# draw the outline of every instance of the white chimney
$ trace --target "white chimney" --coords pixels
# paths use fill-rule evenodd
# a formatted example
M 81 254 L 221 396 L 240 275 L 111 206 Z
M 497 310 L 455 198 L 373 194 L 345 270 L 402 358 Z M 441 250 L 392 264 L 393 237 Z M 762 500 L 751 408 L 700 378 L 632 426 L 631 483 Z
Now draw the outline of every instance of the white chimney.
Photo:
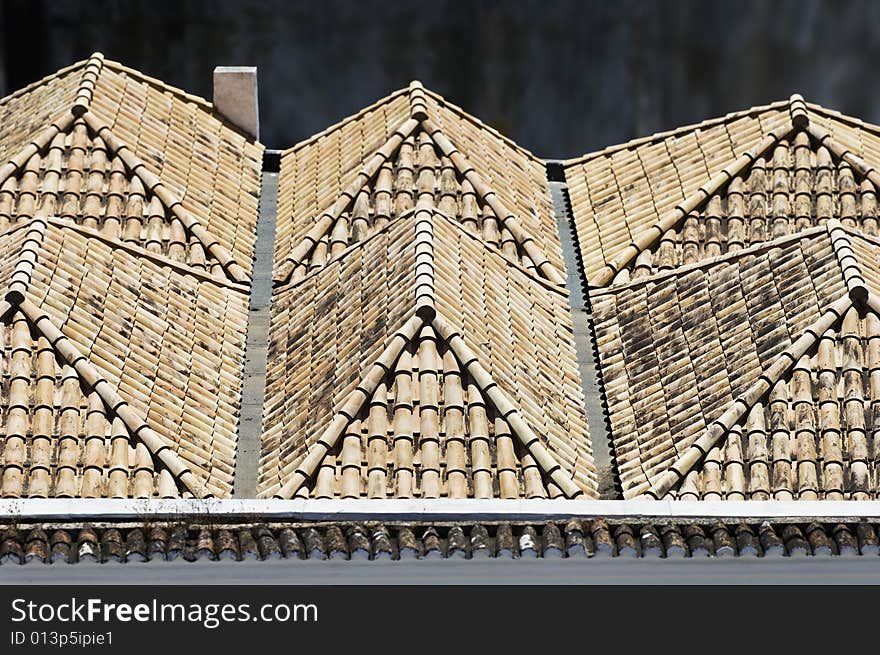
M 257 68 L 250 66 L 219 66 L 214 69 L 213 78 L 213 100 L 216 110 L 222 114 L 232 123 L 240 129 L 255 138 L 259 140 L 259 120 L 258 99 Z

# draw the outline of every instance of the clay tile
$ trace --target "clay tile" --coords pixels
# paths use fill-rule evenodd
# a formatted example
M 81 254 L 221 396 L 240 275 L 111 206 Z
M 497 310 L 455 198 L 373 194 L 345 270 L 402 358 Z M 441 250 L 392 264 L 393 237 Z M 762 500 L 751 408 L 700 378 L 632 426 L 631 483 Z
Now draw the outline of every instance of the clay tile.
M 123 542 L 121 533 L 117 529 L 111 528 L 104 531 L 102 535 L 102 558 L 104 562 L 125 562 L 125 547 Z
M 349 559 L 348 547 L 344 536 L 341 529 L 336 525 L 331 525 L 326 528 L 324 537 L 330 559 Z
M 148 537 L 148 554 L 150 559 L 155 559 L 164 560 L 168 536 L 166 530 L 161 527 L 154 527 L 150 529 Z
M 18 532 L 10 528 L 4 531 L 0 545 L 0 561 L 4 564 L 13 563 L 18 564 L 22 563 L 23 557 L 23 551 Z
M 613 556 L 614 552 L 614 545 L 608 527 L 607 522 L 601 518 L 597 518 L 591 522 L 590 532 L 594 542 L 596 555 L 606 557 Z
M 710 542 L 706 539 L 705 532 L 701 526 L 694 524 L 685 526 L 685 539 L 691 557 L 707 557 L 711 555 L 711 551 Z
M 31 561 L 48 562 L 50 550 L 47 535 L 41 528 L 35 528 L 30 531 L 27 538 L 24 556 L 24 560 L 26 563 Z
M 468 557 L 468 541 L 461 526 L 453 526 L 448 530 L 447 537 L 447 551 L 446 556 L 451 559 L 456 558 L 464 559 Z
M 312 527 L 305 530 L 303 537 L 306 552 L 309 559 L 323 560 L 327 559 L 323 538 L 317 529 Z
M 394 552 L 390 536 L 387 528 L 383 525 L 379 525 L 372 528 L 372 546 L 373 558 L 377 560 L 389 560 L 394 558 Z
M 788 524 L 783 528 L 782 537 L 787 553 L 791 557 L 797 557 L 809 555 L 809 545 L 804 537 L 802 532 L 798 526 L 793 524 Z
M 126 561 L 133 562 L 143 562 L 148 560 L 146 542 L 142 530 L 138 528 L 133 528 L 128 531 L 126 535 Z
M 761 525 L 759 529 L 759 541 L 764 552 L 764 557 L 778 557 L 785 554 L 785 547 L 783 541 L 776 533 L 773 527 L 769 522 L 765 521 Z
M 736 531 L 736 545 L 740 557 L 757 557 L 760 553 L 760 545 L 751 527 L 743 521 L 738 524 Z
M 730 557 L 736 555 L 736 550 L 735 543 L 726 525 L 722 521 L 717 521 L 712 528 L 712 536 L 715 555 L 718 557 Z
M 505 558 L 513 558 L 518 556 L 516 544 L 511 527 L 509 523 L 502 523 L 497 527 L 495 536 L 497 556 Z
M 289 559 L 302 559 L 304 556 L 304 550 L 303 545 L 294 529 L 290 528 L 284 528 L 279 533 L 279 545 L 284 556 Z
M 100 561 L 100 548 L 97 536 L 93 530 L 88 526 L 80 530 L 77 536 L 76 549 L 76 561 L 82 562 L 87 561 L 97 562 Z
M 470 532 L 470 547 L 472 559 L 484 559 L 492 557 L 493 553 L 490 539 L 488 531 L 485 526 L 479 525 L 474 525 Z
M 256 540 L 260 555 L 263 560 L 272 560 L 281 559 L 282 555 L 280 547 L 272 531 L 264 526 L 260 526 L 253 532 Z
M 203 527 L 199 532 L 196 541 L 196 555 L 198 559 L 216 560 L 213 536 L 210 529 Z
M 653 525 L 648 524 L 643 526 L 640 531 L 641 548 L 642 552 L 645 557 L 656 557 L 658 558 L 663 556 L 663 545 L 658 532 Z
M 587 541 L 590 539 L 584 535 L 582 521 L 573 519 L 568 521 L 565 527 L 565 550 L 568 557 L 573 557 L 578 558 L 587 556 Z
M 346 535 L 348 542 L 348 550 L 352 560 L 367 560 L 371 559 L 371 547 L 369 539 L 363 526 L 359 525 L 353 525 L 346 528 Z
M 442 545 L 438 534 L 435 528 L 429 527 L 422 532 L 422 540 L 424 552 L 424 557 L 428 559 L 435 559 L 443 556 L 442 549 Z
M 830 556 L 835 554 L 834 544 L 822 525 L 816 522 L 812 522 L 806 529 L 807 539 L 812 550 L 813 556 Z
M 406 527 L 401 527 L 397 533 L 397 539 L 399 555 L 400 559 L 414 559 L 421 557 L 421 551 L 419 543 L 411 529 Z
M 239 558 L 238 545 L 234 535 L 229 529 L 221 529 L 216 532 L 213 539 L 214 543 L 214 550 L 218 560 L 228 560 L 237 561 Z
M 534 527 L 530 525 L 526 525 L 519 530 L 518 545 L 519 556 L 523 558 L 535 558 L 538 556 L 540 547 L 537 533 Z
M 187 535 L 187 531 L 186 526 L 182 524 L 178 524 L 172 528 L 171 534 L 168 540 L 166 550 L 166 558 L 171 561 L 183 556 L 186 547 Z
M 562 535 L 557 525 L 552 522 L 547 522 L 542 529 L 541 542 L 542 557 L 547 558 L 559 558 L 563 557 L 564 549 L 564 543 Z
M 837 549 L 838 554 L 845 557 L 858 555 L 858 543 L 855 537 L 847 525 L 843 524 L 838 524 L 833 528 L 832 533 Z
M 626 558 L 638 558 L 638 546 L 632 530 L 631 526 L 623 524 L 614 527 L 614 537 L 617 549 L 618 556 Z
M 259 550 L 256 542 L 250 530 L 245 528 L 243 528 L 238 531 L 238 538 L 240 550 L 240 557 L 241 561 L 251 560 L 260 560 L 260 555 Z
M 57 530 L 53 532 L 51 539 L 51 547 L 52 551 L 51 558 L 51 562 L 62 561 L 70 561 L 72 540 L 70 534 L 64 530 Z
M 856 532 L 858 539 L 860 551 L 862 555 L 877 555 L 880 551 L 880 541 L 873 526 L 866 522 L 861 522 L 856 525 Z
M 662 526 L 660 532 L 664 547 L 666 558 L 682 558 L 687 556 L 688 551 L 686 542 L 678 526 L 673 524 Z

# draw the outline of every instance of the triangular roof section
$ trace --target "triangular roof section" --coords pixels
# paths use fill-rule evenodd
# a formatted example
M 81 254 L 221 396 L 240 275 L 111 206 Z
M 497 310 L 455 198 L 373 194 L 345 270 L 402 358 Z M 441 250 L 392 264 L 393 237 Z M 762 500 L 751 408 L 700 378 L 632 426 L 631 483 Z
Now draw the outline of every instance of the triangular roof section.
M 157 255 L 147 256 L 138 249 L 107 238 L 95 231 L 58 218 L 34 218 L 0 235 L 0 247 L 7 263 L 0 272 L 5 322 L 10 325 L 23 316 L 34 333 L 47 341 L 61 365 L 72 368 L 85 393 L 95 393 L 103 402 L 107 421 L 125 428 L 133 452 L 145 448 L 153 459 L 157 476 L 166 468 L 182 493 L 195 496 L 224 496 L 231 493 L 247 311 L 246 289 L 195 271 Z M 1 462 L 3 470 L 22 464 L 4 457 Z M 49 431 L 55 445 L 64 441 L 65 435 Z M 113 465 L 108 455 L 103 461 L 109 475 Z M 162 495 L 168 493 L 167 479 L 163 479 Z M 11 409 L 19 401 L 6 397 Z M 40 410 L 39 399 L 34 396 L 35 411 Z
M 22 341 L 3 356 L 19 366 L 17 398 L 3 397 L 4 417 L 21 412 L 28 434 L 10 433 L 18 424 L 5 422 L 2 495 L 227 496 L 231 493 L 236 446 L 247 309 L 247 283 L 255 231 L 261 146 L 248 142 L 214 115 L 209 104 L 96 56 L 0 101 L 0 112 L 15 116 L 20 130 L 0 133 L 0 254 L 0 285 L 4 333 Z M 97 432 L 63 432 L 76 407 L 84 418 L 94 413 Z M 43 407 L 51 383 L 68 405 Z M 35 356 L 32 371 L 25 370 L 25 344 Z M 28 346 L 22 325 L 33 334 Z
M 214 115 L 208 103 L 108 61 L 98 52 L 88 60 L 1 101 L 0 114 L 15 115 L 4 127 L 8 135 L 0 134 L 3 157 L 0 167 L 0 223 L 14 223 L 30 219 L 42 193 L 61 194 L 55 212 L 73 221 L 203 270 L 207 269 L 234 282 L 247 282 L 252 261 L 260 177 L 261 146 L 246 140 Z
M 290 149 L 282 156 L 275 269 L 276 283 L 297 281 L 352 244 L 358 242 L 412 208 L 418 195 L 431 192 L 438 210 L 459 221 L 507 257 L 555 284 L 564 283 L 564 267 L 543 163 L 470 116 L 413 82 L 408 90 L 395 93 L 357 115 Z
M 504 497 L 596 495 L 596 481 L 564 290 L 514 263 L 456 220 L 437 210 L 431 192 L 424 189 L 411 213 L 400 215 L 297 283 L 276 288 L 273 306 L 263 443 L 258 490 L 262 497 Z
M 870 125 L 835 116 L 795 95 L 786 103 L 776 103 L 620 146 L 567 163 L 566 173 L 588 284 L 597 287 L 686 265 L 819 225 L 834 217 L 846 225 L 862 227 L 868 233 L 877 233 L 877 195 L 880 176 L 865 160 L 871 157 L 872 139 L 880 145 L 880 138 Z
M 862 381 L 872 379 L 880 324 L 880 241 L 831 219 L 824 225 L 718 258 L 596 291 L 593 300 L 602 369 L 619 476 L 625 497 L 682 498 L 864 498 L 876 495 L 876 477 L 873 460 L 867 457 L 866 425 L 873 425 L 871 403 L 877 390 Z

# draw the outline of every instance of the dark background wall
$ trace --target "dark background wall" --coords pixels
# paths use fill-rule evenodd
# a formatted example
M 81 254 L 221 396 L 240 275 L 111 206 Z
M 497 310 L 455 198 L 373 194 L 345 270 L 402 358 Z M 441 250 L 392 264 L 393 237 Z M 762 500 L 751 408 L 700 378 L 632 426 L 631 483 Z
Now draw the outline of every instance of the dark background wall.
M 430 2 L 395 0 L 250 0 L 179 0 L 171 3 L 154 0 L 2 0 L 0 15 L 0 96 L 96 51 L 199 95 L 211 97 L 211 72 L 215 65 L 258 65 L 263 141 L 270 147 L 287 147 L 417 78 L 541 156 L 566 157 L 801 92 L 810 100 L 880 123 L 880 92 L 875 91 L 880 75 L 880 3 L 864 1 L 780 0 L 752 1 L 638 0 L 434 0 Z

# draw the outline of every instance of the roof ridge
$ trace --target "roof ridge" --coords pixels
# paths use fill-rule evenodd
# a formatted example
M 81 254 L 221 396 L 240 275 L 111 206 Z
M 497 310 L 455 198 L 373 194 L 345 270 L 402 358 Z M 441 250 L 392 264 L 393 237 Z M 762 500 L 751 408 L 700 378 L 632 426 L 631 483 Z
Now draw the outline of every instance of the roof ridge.
M 805 128 L 809 135 L 817 141 L 820 146 L 824 145 L 832 154 L 848 164 L 858 172 L 863 178 L 867 178 L 880 193 L 880 171 L 844 146 L 836 141 L 829 132 L 820 126 L 810 122 Z
M 862 129 L 880 136 L 880 124 L 872 123 L 856 117 L 850 116 L 839 111 L 828 108 L 816 103 L 806 102 L 807 109 L 828 119 L 838 121 L 853 127 Z
M 426 118 L 420 122 L 422 127 L 462 176 L 470 183 L 478 197 L 482 198 L 484 204 L 489 206 L 498 219 L 510 232 L 514 239 L 543 275 L 552 283 L 564 286 L 565 278 L 549 260 L 547 256 L 523 226 L 519 219 L 494 192 L 470 163 L 468 159 L 430 118 Z
M 424 93 L 440 104 L 442 108 L 448 109 L 473 124 L 480 129 L 488 132 L 493 136 L 500 139 L 509 146 L 521 152 L 538 163 L 545 164 L 547 160 L 538 156 L 528 149 L 517 143 L 509 137 L 503 134 L 476 116 L 468 112 L 458 105 L 449 101 L 443 95 L 424 87 Z
M 83 76 L 77 91 L 71 110 L 74 116 L 80 117 L 89 110 L 90 103 L 93 97 L 95 88 L 103 66 L 104 56 L 99 52 L 95 52 L 88 60 L 83 72 Z
M 41 78 L 29 84 L 22 88 L 16 90 L 4 97 L 0 98 L 0 107 L 8 101 L 28 93 L 52 80 L 69 74 L 84 66 L 88 63 L 89 59 L 83 59 L 60 69 Z
M 832 218 L 827 221 L 826 226 L 833 250 L 838 260 L 848 291 L 849 296 L 857 308 L 863 309 L 867 303 L 869 291 L 866 281 L 862 273 L 860 262 L 856 256 L 851 244 L 848 233 L 843 229 L 841 222 L 837 219 Z
M 394 364 L 406 345 L 411 342 L 415 335 L 425 322 L 420 316 L 413 314 L 393 335 L 384 349 L 361 378 L 356 387 L 346 398 L 335 412 L 332 421 L 308 450 L 304 458 L 299 461 L 291 476 L 274 495 L 276 498 L 289 499 L 311 478 L 326 456 L 333 448 L 350 422 L 356 418 L 364 404 L 369 402 L 376 388 L 387 373 L 393 369 Z
M 711 448 L 762 398 L 768 393 L 776 382 L 797 363 L 800 358 L 810 349 L 827 330 L 843 317 L 847 309 L 853 306 L 853 300 L 847 295 L 831 303 L 814 322 L 805 329 L 803 334 L 780 353 L 749 387 L 717 418 L 713 421 L 679 458 L 662 473 L 630 490 L 630 496 L 648 496 L 660 500 L 700 461 L 706 456 Z
M 314 134 L 282 151 L 282 159 L 289 153 L 306 146 L 316 141 L 337 130 L 343 126 L 360 118 L 370 112 L 374 111 L 379 107 L 388 103 L 394 99 L 409 92 L 408 87 L 403 87 L 392 92 L 369 105 L 361 109 L 356 113 L 348 116 L 327 127 L 318 133 Z
M 201 281 L 215 284 L 226 287 L 239 292 L 247 293 L 248 286 L 223 278 L 218 278 L 205 271 L 194 268 L 184 262 L 177 261 L 161 254 L 148 251 L 143 246 L 106 235 L 98 230 L 79 224 L 72 220 L 56 216 L 50 216 L 47 220 L 49 224 L 64 229 L 70 229 L 90 238 L 97 239 L 117 249 L 125 251 L 140 258 L 152 261 L 158 265 L 174 269 L 183 274 L 193 276 Z
M 729 122 L 742 117 L 761 114 L 776 109 L 781 109 L 790 105 L 790 99 L 773 102 L 765 105 L 760 105 L 734 112 L 698 123 L 694 123 L 650 135 L 636 138 L 573 158 L 563 160 L 562 164 L 566 167 L 583 163 L 599 156 L 606 156 L 621 150 L 628 149 L 649 143 L 662 141 L 670 137 L 703 128 Z
M 216 113 L 213 103 L 201 96 L 189 93 L 178 87 L 169 84 L 159 79 L 127 66 L 117 61 L 110 59 L 103 59 L 103 65 L 109 69 L 124 73 L 152 86 L 156 87 L 169 92 L 195 104 L 200 105 L 212 113 Z
M 410 118 L 403 121 L 382 146 L 378 148 L 362 166 L 354 180 L 338 194 L 333 204 L 322 212 L 314 224 L 285 258 L 279 276 L 274 278 L 274 282 L 284 284 L 289 281 L 294 269 L 310 253 L 317 243 L 339 218 L 362 189 L 368 183 L 378 174 L 383 164 L 393 156 L 405 139 L 413 133 L 420 123 L 416 119 Z
M 75 370 L 82 383 L 97 393 L 110 411 L 124 423 L 130 434 L 140 440 L 146 447 L 154 458 L 158 459 L 180 483 L 196 497 L 206 497 L 211 495 L 206 488 L 195 476 L 181 459 L 161 437 L 149 427 L 145 421 L 135 411 L 111 386 L 101 373 L 77 347 L 72 340 L 68 339 L 44 311 L 25 298 L 18 304 L 18 308 L 25 316 L 31 325 L 49 341 L 54 351 L 69 365 Z
M 545 474 L 559 487 L 568 498 L 574 498 L 585 493 L 575 482 L 572 473 L 563 468 L 541 441 L 539 436 L 533 431 L 514 404 L 501 389 L 491 375 L 480 363 L 478 356 L 465 342 L 458 332 L 442 315 L 437 314 L 431 322 L 437 333 L 446 343 L 469 374 L 470 378 L 491 402 L 496 410 Z
M 760 142 L 737 157 L 681 202 L 661 216 L 657 222 L 645 229 L 622 250 L 604 266 L 596 281 L 587 280 L 590 287 L 603 287 L 613 284 L 614 277 L 641 253 L 662 238 L 666 231 L 674 227 L 691 213 L 704 205 L 711 197 L 732 180 L 775 144 L 791 135 L 794 129 L 790 122 L 787 127 L 771 129 Z
M 50 159 L 43 184 L 41 201 L 34 212 L 23 224 L 27 229 L 20 247 L 5 295 L 6 300 L 17 305 L 23 301 L 40 254 L 49 216 L 56 208 L 59 195 L 58 182 L 61 172 L 61 159 L 58 149 L 63 150 L 63 143 L 57 143 L 58 137 L 67 133 L 74 121 L 74 116 L 70 113 L 61 126 L 53 124 L 19 153 L 20 161 L 10 162 L 10 166 L 16 166 L 13 174 L 30 165 L 30 161 L 47 148 Z M 27 193 L 35 198 L 37 193 L 37 184 L 32 188 L 19 190 L 22 194 Z M 53 203 L 46 205 L 48 197 L 54 197 Z M 53 173 L 54 181 L 50 182 L 49 171 Z M 56 157 L 51 156 L 54 148 Z
M 113 154 L 121 159 L 130 173 L 137 175 L 147 191 L 158 198 L 162 203 L 204 247 L 218 262 L 233 282 L 249 284 L 249 279 L 243 268 L 234 258 L 230 252 L 213 237 L 194 214 L 182 206 L 182 201 L 162 182 L 158 175 L 149 170 L 146 165 L 127 144 L 116 136 L 108 125 L 92 112 L 86 111 L 82 116 L 93 133 L 101 137 Z

